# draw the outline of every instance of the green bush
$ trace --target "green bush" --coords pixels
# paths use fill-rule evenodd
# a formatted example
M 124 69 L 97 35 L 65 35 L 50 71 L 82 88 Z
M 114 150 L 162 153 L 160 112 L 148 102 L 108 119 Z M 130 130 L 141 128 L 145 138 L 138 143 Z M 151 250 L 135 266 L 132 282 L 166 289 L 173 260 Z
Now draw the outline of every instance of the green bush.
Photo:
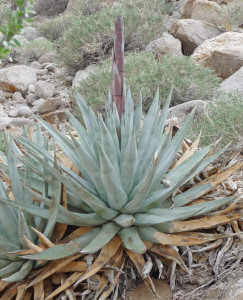
M 59 53 L 59 58 L 69 67 L 75 69 L 82 69 L 92 63 L 95 63 L 104 59 L 111 49 L 113 44 L 114 21 L 119 14 L 123 17 L 125 25 L 125 50 L 141 50 L 152 40 L 160 36 L 165 30 L 165 22 L 170 4 L 166 4 L 164 0 L 150 0 L 148 4 L 147 1 L 135 0 L 133 1 L 124 1 L 118 6 L 110 6 L 103 9 L 92 15 L 80 16 L 74 15 L 68 28 L 57 42 Z
M 54 18 L 46 18 L 42 20 L 37 25 L 38 30 L 41 34 L 41 35 L 45 37 L 51 41 L 55 41 L 59 39 L 63 34 L 70 26 L 72 22 L 72 15 L 67 13 L 66 13 Z
M 41 39 L 38 39 L 32 40 L 26 43 L 23 43 L 22 47 L 14 50 L 18 52 L 17 54 L 15 53 L 15 57 L 16 55 L 18 56 L 18 55 L 22 58 L 19 58 L 20 61 L 24 61 L 28 62 L 31 61 L 35 61 L 39 59 L 42 55 L 53 50 L 53 46 L 51 42 L 49 40 L 40 38 Z
M 178 56 L 164 55 L 161 62 L 157 61 L 152 54 L 142 52 L 140 53 L 130 53 L 125 58 L 126 81 L 127 85 L 131 86 L 133 96 L 135 101 L 140 90 L 141 90 L 144 101 L 144 111 L 146 112 L 156 91 L 157 87 L 160 87 L 160 96 L 162 100 L 166 98 L 173 83 L 174 89 L 172 101 L 172 106 L 191 100 L 200 99 L 207 99 L 211 97 L 217 87 L 220 80 L 216 76 L 211 69 L 203 67 L 199 65 L 195 65 L 190 57 Z M 84 98 L 90 103 L 96 106 L 97 111 L 101 107 L 103 107 L 104 95 L 107 95 L 108 88 L 111 86 L 112 77 L 111 70 L 111 61 L 109 59 L 102 63 L 99 69 L 80 84 L 79 91 Z
M 193 140 L 201 129 L 202 133 L 201 140 L 201 147 L 217 141 L 221 136 L 222 138 L 217 147 L 219 149 L 231 142 L 232 142 L 228 151 L 243 148 L 243 118 L 242 120 L 243 112 L 243 97 L 239 95 L 229 95 L 221 93 L 214 101 L 208 103 L 207 110 L 207 114 L 197 122 L 195 122 L 191 128 L 190 136 Z

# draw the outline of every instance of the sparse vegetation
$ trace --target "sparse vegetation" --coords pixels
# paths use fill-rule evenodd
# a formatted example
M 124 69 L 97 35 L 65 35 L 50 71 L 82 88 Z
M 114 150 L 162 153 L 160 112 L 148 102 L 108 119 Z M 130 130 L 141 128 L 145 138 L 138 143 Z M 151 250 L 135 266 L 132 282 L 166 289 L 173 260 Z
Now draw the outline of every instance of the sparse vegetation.
M 216 141 L 221 137 L 223 137 L 217 146 L 218 149 L 222 147 L 231 142 L 233 142 L 228 150 L 238 150 L 242 149 L 243 145 L 243 129 L 242 125 L 243 107 L 243 100 L 242 96 L 238 95 L 220 94 L 218 98 L 213 101 L 208 103 L 207 110 L 207 114 L 197 122 L 195 122 L 191 128 L 190 137 L 195 138 L 199 131 L 202 130 L 201 147 L 207 145 Z
M 213 73 L 211 69 L 200 66 L 196 66 L 193 62 L 190 57 L 178 56 L 164 55 L 161 62 L 157 61 L 152 54 L 143 52 L 139 53 L 131 53 L 127 55 L 125 59 L 126 81 L 127 85 L 131 86 L 132 93 L 136 100 L 140 89 L 144 99 L 144 111 L 147 111 L 151 103 L 154 94 L 158 86 L 160 87 L 160 94 L 161 100 L 165 99 L 169 92 L 171 85 L 174 84 L 174 91 L 172 101 L 172 106 L 191 100 L 200 99 L 208 99 L 212 96 L 220 81 L 218 77 Z M 99 70 L 92 74 L 80 84 L 79 91 L 85 99 L 99 110 L 104 104 L 104 100 L 111 83 L 111 65 L 109 59 L 102 63 Z
M 240 0 L 235 0 L 221 6 L 221 13 L 225 20 L 225 24 L 224 25 L 226 29 L 226 30 L 230 31 L 233 27 L 238 27 L 241 25 L 243 25 L 243 8 L 242 1 Z
M 152 0 L 148 3 L 143 1 L 136 0 L 131 3 L 130 1 L 124 1 L 118 6 L 110 6 L 103 9 L 92 15 L 81 16 L 73 15 L 71 24 L 58 41 L 57 44 L 59 51 L 59 58 L 69 67 L 75 69 L 82 69 L 92 63 L 96 63 L 104 59 L 112 48 L 113 38 L 113 24 L 116 16 L 120 14 L 123 17 L 126 28 L 125 33 L 125 38 L 126 42 L 125 46 L 126 50 L 141 50 L 152 40 L 156 38 L 164 32 L 165 28 L 164 26 L 170 4 L 166 4 L 164 0 Z

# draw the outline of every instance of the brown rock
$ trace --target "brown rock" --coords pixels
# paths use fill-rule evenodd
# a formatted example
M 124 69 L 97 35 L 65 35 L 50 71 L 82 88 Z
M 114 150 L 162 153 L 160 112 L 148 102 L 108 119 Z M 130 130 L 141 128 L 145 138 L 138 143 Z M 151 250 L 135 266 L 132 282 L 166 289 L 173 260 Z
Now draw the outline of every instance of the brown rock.
M 195 0 L 186 0 L 184 4 L 182 6 L 180 10 L 180 12 L 183 17 L 183 18 L 187 19 L 191 18 L 192 13 L 193 9 L 193 4 Z
M 170 33 L 176 38 L 177 38 L 181 41 L 182 45 L 183 52 L 188 55 L 191 55 L 196 48 L 206 40 L 210 39 L 219 35 L 222 33 L 219 29 L 215 27 L 200 20 L 184 19 L 180 19 L 174 23 L 170 29 Z
M 195 63 L 199 63 L 211 68 L 215 70 L 219 77 L 225 79 L 227 78 L 239 70 L 243 65 L 243 33 L 231 32 L 227 32 L 209 40 L 204 41 L 193 53 L 192 57 Z
M 44 101 L 38 108 L 38 113 L 43 114 L 45 114 L 56 110 L 62 106 L 63 105 L 63 101 L 59 97 L 57 98 L 49 98 Z

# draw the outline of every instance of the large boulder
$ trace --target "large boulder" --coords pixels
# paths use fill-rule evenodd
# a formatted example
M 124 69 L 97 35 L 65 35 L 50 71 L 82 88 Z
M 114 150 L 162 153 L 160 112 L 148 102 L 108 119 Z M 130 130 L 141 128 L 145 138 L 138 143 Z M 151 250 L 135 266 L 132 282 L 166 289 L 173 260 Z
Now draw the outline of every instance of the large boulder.
M 183 17 L 183 18 L 187 19 L 191 18 L 193 9 L 193 4 L 195 0 L 186 0 L 180 9 L 180 12 Z
M 231 32 L 226 32 L 212 39 L 204 41 L 193 53 L 192 57 L 195 63 L 200 63 L 215 70 L 219 77 L 225 79 L 227 78 L 239 70 L 243 65 L 243 33 Z
M 193 4 L 193 9 L 191 17 L 193 19 L 199 20 L 203 20 L 205 22 L 212 24 L 216 26 L 221 27 L 223 26 L 225 21 L 224 18 L 221 13 L 221 6 L 216 3 L 212 1 L 202 0 L 195 0 Z
M 241 67 L 238 71 L 225 80 L 220 84 L 220 86 L 219 90 L 224 92 L 233 94 L 238 93 L 242 95 L 243 98 L 243 67 Z
M 223 32 L 217 28 L 200 20 L 184 19 L 182 19 L 175 22 L 170 29 L 170 33 L 176 38 L 177 38 L 181 41 L 182 45 L 183 52 L 188 55 L 191 55 L 197 47 L 203 43 L 204 41 L 220 35 Z
M 36 73 L 34 69 L 30 67 L 22 65 L 18 65 L 7 68 L 0 69 L 0 90 L 7 91 L 16 92 L 14 91 L 25 92 L 27 91 L 30 84 L 34 84 L 37 82 L 37 78 Z
M 169 120 L 172 118 L 177 118 L 179 127 L 180 126 L 183 126 L 182 125 L 194 108 L 195 108 L 195 112 L 194 117 L 195 120 L 199 120 L 205 113 L 207 104 L 207 102 L 202 100 L 193 100 L 191 101 L 190 101 L 180 104 L 169 109 L 167 117 L 167 123 L 169 123 Z
M 171 34 L 167 33 L 163 33 L 163 35 L 159 38 L 153 41 L 152 41 L 146 46 L 145 51 L 151 53 L 155 54 L 158 58 L 165 54 L 182 55 L 181 47 L 181 43 L 179 39 L 174 38 Z
M 91 65 L 86 68 L 86 69 L 78 71 L 76 74 L 72 84 L 73 87 L 79 87 L 79 84 L 88 77 L 88 76 L 96 71 L 98 67 L 97 65 Z

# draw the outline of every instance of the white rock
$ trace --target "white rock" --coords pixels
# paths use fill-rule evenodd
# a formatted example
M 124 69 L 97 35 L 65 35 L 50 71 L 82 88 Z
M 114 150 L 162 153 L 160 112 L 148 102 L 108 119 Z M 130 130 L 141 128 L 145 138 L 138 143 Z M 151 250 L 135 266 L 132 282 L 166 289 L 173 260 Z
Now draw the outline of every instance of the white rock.
M 35 94 L 29 94 L 26 98 L 26 100 L 27 104 L 32 105 L 33 102 L 37 100 L 38 100 L 39 97 Z
M 37 75 L 41 75 L 42 76 L 47 74 L 48 72 L 48 70 L 46 69 L 37 69 L 36 72 Z
M 242 66 L 239 70 L 225 80 L 220 84 L 220 86 L 219 90 L 224 92 L 234 94 L 238 93 L 243 96 L 243 68 Z
M 169 109 L 167 117 L 167 119 L 170 119 L 174 117 L 178 119 L 178 125 L 181 126 L 193 109 L 196 107 L 194 118 L 195 119 L 197 120 L 205 114 L 205 111 L 207 104 L 208 103 L 202 100 L 193 100 L 191 101 L 190 101 L 180 104 Z
M 23 106 L 18 107 L 18 114 L 19 116 L 28 117 L 32 115 L 33 114 L 31 110 L 28 106 L 23 105 Z
M 25 27 L 24 30 L 24 36 L 26 39 L 30 41 L 31 40 L 38 39 L 36 38 L 40 37 L 40 33 L 38 32 L 36 28 L 29 26 L 27 27 Z
M 35 89 L 34 84 L 30 84 L 28 88 L 28 93 L 35 93 Z
M 160 57 L 165 54 L 182 55 L 181 46 L 181 41 L 175 38 L 170 34 L 168 33 L 163 33 L 163 35 L 159 38 L 153 41 L 152 41 L 146 46 L 145 51 L 151 53 L 155 54 L 158 57 Z
M 35 85 L 35 92 L 38 96 L 38 97 L 46 99 L 47 98 L 49 98 L 53 96 L 55 91 L 55 87 L 52 83 L 48 83 L 44 81 L 38 81 Z
M 9 117 L 17 117 L 18 115 L 18 109 L 16 108 L 14 108 L 10 110 L 8 114 Z
M 31 63 L 30 66 L 31 67 L 35 69 L 42 69 L 42 65 L 36 61 L 35 61 Z
M 204 41 L 200 46 L 196 48 L 192 56 L 195 63 L 199 63 L 211 68 L 215 70 L 219 77 L 225 79 L 227 78 L 239 70 L 243 65 L 243 33 L 231 32 L 226 32 L 212 39 Z
M 86 68 L 86 69 L 78 71 L 75 76 L 75 77 L 73 81 L 72 87 L 78 87 L 80 83 L 88 77 L 88 76 L 96 71 L 98 67 L 97 65 L 91 65 Z
M 12 97 L 13 100 L 17 102 L 19 102 L 23 101 L 23 98 L 21 93 L 19 92 L 15 92 Z
M 0 89 L 6 91 L 16 91 L 25 92 L 27 91 L 30 84 L 34 84 L 38 81 L 37 80 L 36 74 L 34 69 L 26 66 L 21 65 L 18 65 L 7 68 L 0 69 Z
M 195 0 L 193 4 L 193 9 L 191 17 L 193 19 L 199 20 L 203 20 L 203 21 L 214 25 L 220 27 L 222 27 L 225 21 L 221 13 L 220 14 L 221 6 L 216 3 L 212 1 L 202 0 Z
M 210 39 L 219 35 L 223 32 L 216 27 L 199 20 L 186 19 L 182 19 L 175 22 L 170 29 L 170 33 L 176 38 L 177 38 L 181 41 L 182 45 L 183 52 L 188 55 L 191 55 L 196 48 L 206 40 Z

